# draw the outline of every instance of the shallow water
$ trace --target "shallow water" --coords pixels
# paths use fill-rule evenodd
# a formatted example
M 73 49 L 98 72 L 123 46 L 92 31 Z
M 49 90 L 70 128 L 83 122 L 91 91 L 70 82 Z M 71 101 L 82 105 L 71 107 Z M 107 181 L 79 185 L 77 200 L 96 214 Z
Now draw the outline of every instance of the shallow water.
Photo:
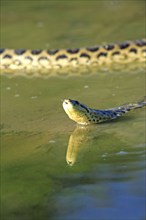
M 134 102 L 143 98 L 145 91 L 145 70 L 141 68 L 131 70 L 127 68 L 116 71 L 94 71 L 94 74 L 65 77 L 36 78 L 10 77 L 1 76 L 1 170 L 2 174 L 1 183 L 1 203 L 2 219 L 6 220 L 11 219 L 31 220 L 60 219 L 73 220 L 78 219 L 125 220 L 140 220 L 145 219 L 145 109 L 140 109 L 129 113 L 122 118 L 113 122 L 85 128 L 77 127 L 67 116 L 62 107 L 62 101 L 66 98 L 76 99 L 93 108 L 110 108 L 130 102 Z M 72 2 L 49 2 L 27 1 L 14 1 L 10 2 L 4 1 L 2 5 L 2 24 L 1 41 L 2 47 L 21 48 L 56 48 L 92 45 L 99 43 L 121 41 L 127 39 L 135 39 L 144 37 L 144 2 L 108 1 L 96 2 L 84 1 Z

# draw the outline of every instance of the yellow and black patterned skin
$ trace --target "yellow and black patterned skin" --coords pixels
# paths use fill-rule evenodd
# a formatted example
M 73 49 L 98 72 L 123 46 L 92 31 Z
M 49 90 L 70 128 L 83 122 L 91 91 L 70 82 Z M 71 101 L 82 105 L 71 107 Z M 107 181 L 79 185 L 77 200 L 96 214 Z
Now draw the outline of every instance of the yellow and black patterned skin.
M 44 50 L 39 50 L 17 49 L 0 49 L 0 67 L 1 73 L 13 72 L 18 70 L 22 70 L 27 73 L 28 72 L 44 72 L 49 73 L 50 69 L 69 67 L 87 66 L 97 66 L 106 65 L 110 64 L 115 63 L 125 64 L 133 62 L 142 62 L 146 61 L 146 38 L 141 40 L 131 41 L 127 41 L 122 43 L 110 44 L 98 46 L 81 48 L 71 49 L 66 49 Z
M 103 110 L 98 110 L 90 108 L 83 104 L 75 100 L 67 99 L 63 101 L 63 107 L 69 118 L 77 123 L 82 125 L 97 124 L 104 122 L 110 121 L 114 119 L 116 119 L 122 116 L 126 113 L 134 109 L 141 108 L 145 106 L 146 106 L 146 100 L 132 104 L 128 104 L 115 108 Z

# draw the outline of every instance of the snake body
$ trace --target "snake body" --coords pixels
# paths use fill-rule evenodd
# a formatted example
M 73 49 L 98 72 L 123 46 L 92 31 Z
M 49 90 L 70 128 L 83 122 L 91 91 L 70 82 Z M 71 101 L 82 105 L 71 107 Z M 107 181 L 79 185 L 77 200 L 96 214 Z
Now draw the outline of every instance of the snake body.
M 115 108 L 103 110 L 98 110 L 90 108 L 83 104 L 75 100 L 67 99 L 63 101 L 63 107 L 65 111 L 69 117 L 71 119 L 79 124 L 83 125 L 96 124 L 112 120 L 118 118 L 122 116 L 126 113 L 134 109 L 141 108 L 144 106 L 146 106 L 146 100 L 132 104 L 128 104 Z
M 112 44 L 90 47 L 71 49 L 64 49 L 46 50 L 42 50 L 8 49 L 0 49 L 0 67 L 1 73 L 11 73 L 19 70 L 25 72 L 26 74 L 30 72 L 36 72 L 49 74 L 50 70 L 51 69 L 68 67 L 72 67 L 72 68 L 80 66 L 96 66 L 107 65 L 113 63 L 120 63 L 143 62 L 146 60 L 146 38 L 141 40 L 131 41 L 127 41 L 122 43 Z

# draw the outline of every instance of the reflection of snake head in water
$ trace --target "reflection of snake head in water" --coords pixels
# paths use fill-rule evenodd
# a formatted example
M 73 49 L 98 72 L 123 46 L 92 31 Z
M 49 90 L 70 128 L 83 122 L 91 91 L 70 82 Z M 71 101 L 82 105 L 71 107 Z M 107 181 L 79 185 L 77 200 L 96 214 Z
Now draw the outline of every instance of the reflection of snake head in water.
M 92 124 L 96 124 L 115 119 L 121 116 L 129 111 L 133 109 L 140 108 L 146 105 L 146 101 L 143 101 L 132 104 L 128 104 L 115 108 L 103 110 L 100 110 L 92 109 L 82 104 L 75 100 L 67 99 L 63 101 L 63 107 L 65 111 L 69 117 L 71 119 L 79 124 L 85 125 Z

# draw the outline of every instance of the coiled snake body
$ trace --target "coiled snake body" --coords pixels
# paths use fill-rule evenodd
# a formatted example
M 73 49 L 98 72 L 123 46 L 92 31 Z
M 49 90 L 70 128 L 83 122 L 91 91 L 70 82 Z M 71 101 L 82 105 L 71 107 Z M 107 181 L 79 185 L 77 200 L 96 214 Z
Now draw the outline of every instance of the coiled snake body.
M 29 50 L 21 49 L 17 50 L 9 49 L 0 49 L 0 67 L 1 73 L 11 73 L 19 71 L 23 71 L 26 75 L 30 72 L 39 73 L 40 75 L 44 73 L 49 74 L 51 69 L 69 67 L 73 68 L 80 66 L 96 66 L 107 65 L 113 63 L 125 63 L 123 64 L 134 62 L 144 62 L 146 59 L 146 38 L 141 40 L 131 41 L 127 41 L 122 43 L 112 44 L 91 47 L 71 49 L 42 50 Z

